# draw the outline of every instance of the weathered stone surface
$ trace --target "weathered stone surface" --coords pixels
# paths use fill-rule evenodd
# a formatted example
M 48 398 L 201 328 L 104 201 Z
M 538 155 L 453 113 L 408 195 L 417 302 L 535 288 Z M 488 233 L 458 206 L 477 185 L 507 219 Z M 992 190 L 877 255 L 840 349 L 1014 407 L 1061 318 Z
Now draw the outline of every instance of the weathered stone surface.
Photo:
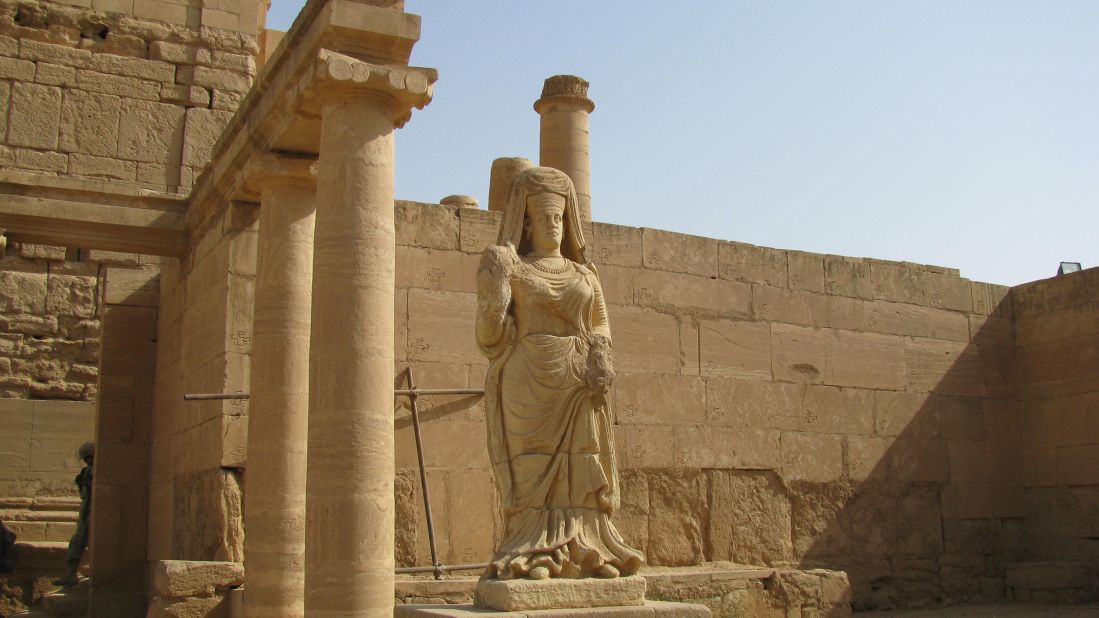
M 45 150 L 53 150 L 57 148 L 62 102 L 62 90 L 56 87 L 23 82 L 17 82 L 12 86 L 7 140 L 9 144 Z
M 579 618 L 583 617 L 604 618 L 639 618 L 644 617 L 667 618 L 710 618 L 713 614 L 705 605 L 656 601 L 646 601 L 642 606 L 602 607 L 548 610 L 529 610 L 521 612 L 508 612 L 497 614 L 508 618 L 522 618 L 526 616 L 536 616 L 542 618 Z M 395 618 L 459 618 L 485 613 L 485 610 L 469 605 L 396 605 Z
M 136 177 L 136 163 L 129 161 L 122 161 L 111 158 L 75 153 L 70 155 L 69 173 L 76 176 L 83 176 L 113 180 L 134 181 Z
M 750 314 L 751 298 L 751 288 L 744 284 L 705 277 L 700 277 L 644 269 L 636 273 L 635 284 L 635 298 L 638 305 L 664 309 L 691 310 L 703 315 L 712 315 L 728 317 L 746 317 Z
M 929 305 L 928 273 L 905 265 L 874 262 L 871 265 L 871 280 L 875 299 L 897 302 L 903 302 L 925 306 Z
M 673 566 L 699 564 L 704 560 L 703 549 L 703 534 L 706 512 L 706 487 L 704 474 L 696 470 L 657 472 L 649 474 L 649 527 L 650 533 L 647 558 L 649 563 Z M 656 535 L 651 531 L 660 531 Z
M 233 114 L 229 112 L 197 108 L 186 109 L 185 131 L 183 137 L 182 164 L 188 166 L 198 168 L 203 167 L 209 162 L 213 147 L 224 128 L 232 118 Z
M 614 363 L 616 371 L 627 372 L 678 373 L 680 366 L 680 332 L 676 319 L 672 316 L 645 309 L 622 307 L 611 305 L 609 309 L 614 345 Z
M 449 250 L 458 249 L 459 227 L 459 213 L 457 209 L 438 205 L 397 200 L 395 206 L 396 244 L 432 249 Z
M 40 314 L 45 312 L 47 295 L 47 277 L 45 272 L 22 272 L 11 270 L 0 270 L 0 312 L 27 314 Z M 4 266 L 13 259 L 9 258 L 0 262 L 0 267 Z
M 773 323 L 771 327 L 774 375 L 778 380 L 893 390 L 900 390 L 905 383 L 905 352 L 902 338 L 889 336 L 828 329 L 810 329 Z
M 526 579 L 505 580 L 483 579 L 478 584 L 475 599 L 476 606 L 507 612 L 527 610 L 583 608 L 617 606 L 643 606 L 646 586 L 645 578 L 638 576 L 607 579 L 550 579 L 538 581 Z
M 860 259 L 837 256 L 824 256 L 825 280 L 825 289 L 828 294 L 853 297 L 863 299 L 873 299 L 873 291 L 870 274 L 870 265 Z
M 643 263 L 646 268 L 685 273 L 714 278 L 718 276 L 718 241 L 711 239 L 646 228 L 642 230 Z
M 823 255 L 792 251 L 788 251 L 787 255 L 789 275 L 789 286 L 793 289 L 797 289 L 824 294 L 825 289 L 824 276 Z
M 632 267 L 640 267 L 642 263 L 642 231 L 637 228 L 601 223 L 593 223 L 593 236 L 594 254 L 589 257 L 599 265 L 614 265 Z
M 244 572 L 242 563 L 229 562 L 163 560 L 154 564 L 154 585 L 158 593 L 165 597 L 211 596 L 216 589 L 239 585 L 243 582 Z
M 787 253 L 781 250 L 738 243 L 720 243 L 718 248 L 720 277 L 724 279 L 749 283 L 756 283 L 776 287 L 786 287 L 788 282 Z
M 801 385 L 777 383 L 766 381 L 732 379 L 728 378 L 708 378 L 706 382 L 706 420 L 709 425 L 740 427 L 757 427 L 781 429 L 796 429 L 800 422 L 804 389 Z
M 701 378 L 672 375 L 645 375 L 619 374 L 616 383 L 615 411 L 619 423 L 634 424 L 679 423 L 703 423 L 705 419 L 705 387 Z
M 783 432 L 781 436 L 782 462 L 782 475 L 788 480 L 834 481 L 840 478 L 843 472 L 843 452 L 842 439 L 838 436 L 813 434 L 797 432 Z
M 728 377 L 769 380 L 772 376 L 772 340 L 770 324 L 762 322 L 756 322 L 721 320 L 704 320 L 700 325 L 700 358 L 703 377 Z
M 146 618 L 229 618 L 229 610 L 227 600 L 221 595 L 180 599 L 172 598 L 155 597 L 150 603 Z
M 109 157 L 115 156 L 117 148 L 121 100 L 118 96 L 91 93 L 72 89 L 66 91 L 62 106 L 59 145 L 60 150 Z
M 749 471 L 713 470 L 708 472 L 711 515 L 708 524 L 708 544 L 714 560 L 728 560 L 744 564 L 771 564 L 790 560 L 793 556 L 790 505 L 785 488 L 775 472 Z
M 184 141 L 184 109 L 174 105 L 134 100 L 126 100 L 122 107 L 119 127 L 118 156 L 126 160 L 157 163 L 163 165 L 179 164 Z M 196 120 L 196 125 L 202 123 Z

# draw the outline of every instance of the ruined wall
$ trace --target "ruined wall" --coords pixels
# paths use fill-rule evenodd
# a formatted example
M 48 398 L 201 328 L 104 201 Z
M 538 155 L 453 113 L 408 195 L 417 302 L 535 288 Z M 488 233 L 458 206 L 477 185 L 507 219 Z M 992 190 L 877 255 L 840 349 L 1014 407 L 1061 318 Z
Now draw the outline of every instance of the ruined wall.
M 1018 346 L 1020 377 L 1020 393 L 1027 444 L 1024 456 L 1026 508 L 1025 544 L 1029 560 L 1076 560 L 1090 562 L 1093 575 L 1099 559 L 1099 269 L 1092 269 L 1027 284 L 1012 289 L 1016 314 L 1015 333 Z
M 257 207 L 238 203 L 223 211 L 194 236 L 195 242 L 184 259 L 165 259 L 162 280 L 156 368 L 155 410 L 151 430 L 150 536 L 148 556 L 150 560 L 241 560 L 243 548 L 241 512 L 242 489 L 239 469 L 243 466 L 246 437 L 247 400 L 183 401 L 184 393 L 218 393 L 248 390 L 257 221 Z
M 255 71 L 256 38 L 261 2 L 254 0 L 197 3 L 185 0 L 72 0 L 64 2 L 3 1 L 0 9 L 0 169 L 126 182 L 161 192 L 187 192 L 209 158 L 211 148 L 251 84 Z

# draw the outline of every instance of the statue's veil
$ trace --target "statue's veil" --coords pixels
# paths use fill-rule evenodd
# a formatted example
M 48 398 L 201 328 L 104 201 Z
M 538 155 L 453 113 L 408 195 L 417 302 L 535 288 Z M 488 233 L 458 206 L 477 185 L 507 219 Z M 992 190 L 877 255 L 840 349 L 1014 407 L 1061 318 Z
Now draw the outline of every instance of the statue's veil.
M 572 181 L 566 174 L 556 169 L 545 167 L 532 167 L 524 170 L 517 175 L 512 185 L 508 201 L 498 235 L 497 244 L 502 245 L 510 242 L 521 256 L 529 252 L 530 246 L 523 233 L 527 200 L 529 196 L 549 192 L 566 198 L 563 219 L 563 234 L 561 250 L 563 256 L 579 264 L 586 264 L 585 243 L 579 217 L 578 201 Z

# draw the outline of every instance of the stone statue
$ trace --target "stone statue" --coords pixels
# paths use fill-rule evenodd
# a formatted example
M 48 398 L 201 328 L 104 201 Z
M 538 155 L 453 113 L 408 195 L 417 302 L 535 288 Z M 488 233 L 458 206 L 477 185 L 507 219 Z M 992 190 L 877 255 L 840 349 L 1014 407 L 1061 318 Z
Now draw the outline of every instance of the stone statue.
M 506 518 L 506 534 L 484 576 L 501 580 L 594 577 L 611 578 L 636 574 L 643 562 L 643 554 L 627 545 L 609 518 L 621 504 L 608 395 L 614 376 L 611 364 L 611 338 L 605 302 L 594 266 L 586 260 L 576 194 L 569 176 L 552 168 L 534 167 L 522 171 L 514 181 L 495 246 L 485 249 L 478 271 L 478 311 L 475 330 L 481 351 L 491 360 L 485 386 L 489 451 Z

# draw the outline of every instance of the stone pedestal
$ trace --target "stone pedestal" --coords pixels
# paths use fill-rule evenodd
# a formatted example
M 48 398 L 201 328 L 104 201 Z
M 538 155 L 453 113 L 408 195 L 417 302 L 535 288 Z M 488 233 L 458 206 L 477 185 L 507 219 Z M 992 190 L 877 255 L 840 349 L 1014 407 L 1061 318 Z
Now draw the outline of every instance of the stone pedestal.
M 589 127 L 589 115 L 596 105 L 587 97 L 589 83 L 577 76 L 567 75 L 557 75 L 545 80 L 541 98 L 535 102 L 534 109 L 540 116 L 540 150 L 539 165 L 557 169 L 568 175 L 572 181 L 577 195 L 581 221 L 592 222 L 591 201 Z
M 712 614 L 709 608 L 703 605 L 654 601 L 646 601 L 643 605 L 620 607 L 610 607 L 534 610 L 510 612 L 499 612 L 470 605 L 397 605 L 394 610 L 394 618 L 471 618 L 477 616 L 493 615 L 503 618 L 694 618 L 711 618 Z
M 475 602 L 477 606 L 502 611 L 517 611 L 556 608 L 560 609 L 617 606 L 640 606 L 645 602 L 646 578 L 636 575 L 610 579 L 549 579 L 541 580 L 519 579 L 506 580 L 486 579 L 479 582 L 476 591 Z

